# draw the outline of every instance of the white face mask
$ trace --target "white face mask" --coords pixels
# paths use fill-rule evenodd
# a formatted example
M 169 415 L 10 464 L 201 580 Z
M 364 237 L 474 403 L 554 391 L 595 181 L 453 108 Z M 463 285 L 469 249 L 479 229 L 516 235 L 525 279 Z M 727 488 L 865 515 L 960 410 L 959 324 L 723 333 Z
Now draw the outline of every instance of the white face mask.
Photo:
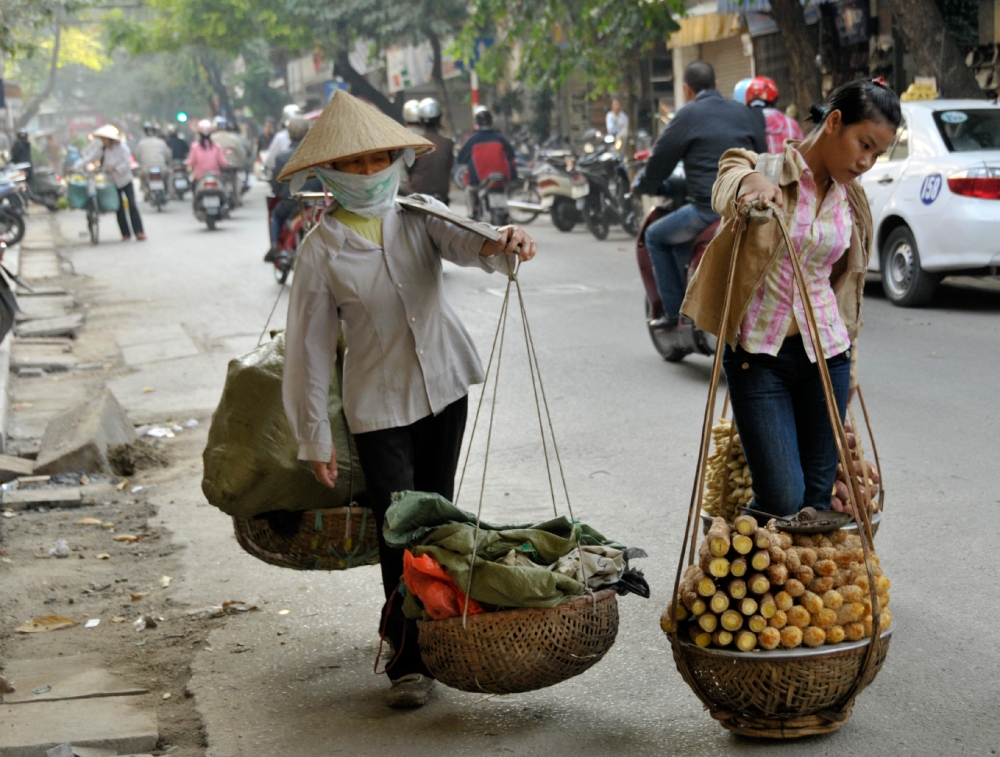
M 406 148 L 389 167 L 377 173 L 369 175 L 347 173 L 328 168 L 314 167 L 314 171 L 321 182 L 342 207 L 349 211 L 367 218 L 383 218 L 393 206 L 404 171 L 404 165 L 410 165 L 413 161 L 413 148 Z

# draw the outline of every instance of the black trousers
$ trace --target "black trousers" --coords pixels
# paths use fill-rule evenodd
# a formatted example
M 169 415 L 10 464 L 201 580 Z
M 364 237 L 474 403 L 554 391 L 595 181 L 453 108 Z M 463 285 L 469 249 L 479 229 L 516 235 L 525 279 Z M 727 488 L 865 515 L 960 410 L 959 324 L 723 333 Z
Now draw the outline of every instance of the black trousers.
M 132 233 L 139 234 L 143 233 L 143 227 L 135 196 L 133 183 L 129 182 L 125 187 L 117 188 L 120 204 L 117 213 L 117 219 L 120 230 L 123 237 L 130 237 Z M 129 208 L 127 219 L 125 207 L 125 198 L 127 198 Z M 131 222 L 132 231 L 129 230 L 129 218 Z
M 451 500 L 454 493 L 455 475 L 467 416 L 468 398 L 464 397 L 445 408 L 438 416 L 428 416 L 408 426 L 357 434 L 355 440 L 369 495 L 369 504 L 377 519 L 380 560 L 386 602 L 382 611 L 382 626 L 396 653 L 387 670 L 388 677 L 394 680 L 404 675 L 415 673 L 430 675 L 420 657 L 417 624 L 403 615 L 400 595 L 392 596 L 401 581 L 403 566 L 403 550 L 391 549 L 385 543 L 382 534 L 384 519 L 393 493 L 406 490 L 433 492 Z

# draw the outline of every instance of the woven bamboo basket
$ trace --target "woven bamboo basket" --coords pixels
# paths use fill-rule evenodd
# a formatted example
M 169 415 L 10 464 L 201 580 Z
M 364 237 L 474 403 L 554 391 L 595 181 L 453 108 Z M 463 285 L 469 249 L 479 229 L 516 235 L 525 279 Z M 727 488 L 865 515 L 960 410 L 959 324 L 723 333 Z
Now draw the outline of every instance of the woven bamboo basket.
M 291 536 L 278 535 L 265 518 L 233 519 L 236 538 L 242 548 L 256 558 L 275 566 L 300 570 L 342 570 L 354 567 L 378 564 L 379 558 L 376 519 L 368 507 L 348 507 L 305 511 L 297 532 Z
M 725 728 L 742 735 L 769 738 L 785 738 L 828 733 L 837 730 L 849 719 L 852 704 L 847 700 L 868 686 L 878 673 L 885 659 L 892 633 L 892 626 L 882 632 L 879 648 L 859 687 L 854 692 L 854 687 L 863 667 L 869 639 L 803 650 L 746 653 L 714 648 L 701 648 L 682 640 L 680 644 L 685 661 L 677 660 L 678 665 L 686 664 L 691 673 L 691 684 L 703 699 L 709 699 L 716 705 L 710 712 Z
M 703 649 L 680 637 L 681 624 L 677 622 L 668 634 L 678 671 L 713 716 L 726 728 L 742 735 L 766 738 L 795 738 L 832 732 L 843 726 L 850 718 L 857 695 L 877 676 L 887 653 L 892 630 L 880 628 L 880 607 L 875 590 L 873 529 L 870 502 L 865 500 L 856 476 L 848 476 L 848 493 L 864 555 L 872 610 L 872 637 L 860 642 L 817 647 L 744 653 L 708 647 Z M 705 493 L 705 479 L 722 366 L 722 353 L 719 349 L 714 360 L 704 418 L 693 492 L 672 597 L 678 603 L 681 578 L 687 566 L 696 564 L 700 517 Z M 747 223 L 777 222 L 787 251 L 795 248 L 783 219 L 757 204 L 746 206 L 729 260 L 729 276 L 720 323 L 729 325 L 735 275 Z M 820 360 L 817 365 L 840 464 L 847 470 L 852 470 L 847 436 L 838 409 L 826 361 Z M 809 338 L 819 333 L 815 314 L 809 299 L 803 297 Z M 805 282 L 797 256 L 789 254 L 797 290 L 806 291 Z M 763 174 L 772 173 L 765 162 Z M 764 162 L 775 156 L 761 156 Z
M 419 643 L 423 661 L 435 678 L 446 685 L 463 691 L 493 694 L 509 694 L 529 691 L 559 683 L 584 672 L 601 660 L 615 642 L 619 622 L 617 596 L 613 590 L 606 589 L 553 608 L 490 612 L 467 616 L 465 629 L 461 617 L 438 621 L 419 621 Z

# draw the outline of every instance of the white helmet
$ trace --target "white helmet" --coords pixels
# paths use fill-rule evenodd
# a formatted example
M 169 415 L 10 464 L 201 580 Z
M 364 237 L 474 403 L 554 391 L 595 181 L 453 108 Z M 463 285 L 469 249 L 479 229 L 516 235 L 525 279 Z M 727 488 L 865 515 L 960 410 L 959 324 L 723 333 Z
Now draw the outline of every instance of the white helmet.
M 419 118 L 422 123 L 427 124 L 442 117 L 442 110 L 438 101 L 432 97 L 427 97 L 419 102 Z
M 420 123 L 420 101 L 413 99 L 406 102 L 403 107 L 402 114 L 404 122 L 408 124 L 416 124 Z
M 197 132 L 202 135 L 206 136 L 211 135 L 214 129 L 212 121 L 205 119 L 201 119 L 197 125 Z
M 293 118 L 301 116 L 301 108 L 295 104 L 290 104 L 283 107 L 281 120 L 282 126 L 287 126 L 288 122 Z

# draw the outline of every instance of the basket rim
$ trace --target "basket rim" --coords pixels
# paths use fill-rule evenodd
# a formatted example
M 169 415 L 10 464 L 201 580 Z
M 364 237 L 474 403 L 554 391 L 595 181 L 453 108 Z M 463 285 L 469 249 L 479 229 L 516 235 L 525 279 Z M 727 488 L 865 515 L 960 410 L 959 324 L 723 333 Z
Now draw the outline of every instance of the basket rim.
M 729 658 L 760 661 L 774 661 L 828 658 L 842 656 L 864 649 L 870 644 L 871 639 L 867 638 L 857 641 L 826 644 L 813 648 L 799 648 L 787 650 L 755 651 L 747 652 L 708 647 L 699 647 L 689 640 L 678 638 L 678 643 L 683 647 L 695 650 L 700 653 Z M 880 632 L 880 639 L 884 642 L 890 639 L 894 630 L 894 620 L 888 627 Z
M 606 600 L 617 596 L 617 592 L 613 589 L 608 588 L 579 596 L 571 601 L 547 608 L 515 608 L 479 613 L 467 616 L 467 623 L 480 623 L 501 615 L 508 617 L 526 616 L 550 613 L 557 610 L 574 607 Z M 461 625 L 464 618 L 461 615 L 441 620 L 423 620 L 417 621 L 421 626 L 425 624 L 432 624 L 436 627 L 442 628 L 444 624 Z
M 872 514 L 871 519 L 872 526 L 874 527 L 881 522 L 883 511 L 880 510 Z M 713 516 L 703 510 L 700 511 L 700 516 L 703 523 L 711 523 L 716 516 Z M 852 521 L 838 530 L 849 532 L 857 532 L 857 523 Z

